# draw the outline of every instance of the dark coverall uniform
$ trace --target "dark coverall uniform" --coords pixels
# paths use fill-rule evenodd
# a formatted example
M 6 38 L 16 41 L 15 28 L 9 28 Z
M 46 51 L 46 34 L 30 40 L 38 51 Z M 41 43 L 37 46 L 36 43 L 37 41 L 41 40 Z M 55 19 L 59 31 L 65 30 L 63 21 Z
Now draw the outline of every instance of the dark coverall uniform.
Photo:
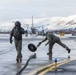
M 19 62 L 20 61 L 21 63 L 22 59 L 22 52 L 21 54 L 22 46 L 22 34 L 26 33 L 25 32 L 25 31 L 22 27 L 18 26 L 20 27 L 16 26 L 12 29 L 10 36 L 10 43 L 12 43 L 12 35 L 14 37 L 15 47 L 17 52 L 17 56 L 16 61 Z M 17 31 L 21 33 L 17 36 L 20 36 L 18 38 L 15 36 L 14 35 L 16 28 L 19 30 Z
M 61 42 L 60 38 L 51 33 L 48 33 L 45 38 L 46 39 L 42 40 L 43 41 L 38 43 L 42 44 L 41 43 L 46 41 L 47 39 L 48 41 L 45 45 L 45 47 L 48 43 L 49 45 L 49 51 L 48 56 L 49 54 L 49 59 L 52 59 L 52 49 L 54 44 L 57 43 L 63 47 L 69 52 L 67 53 L 70 53 L 70 49 L 64 44 Z

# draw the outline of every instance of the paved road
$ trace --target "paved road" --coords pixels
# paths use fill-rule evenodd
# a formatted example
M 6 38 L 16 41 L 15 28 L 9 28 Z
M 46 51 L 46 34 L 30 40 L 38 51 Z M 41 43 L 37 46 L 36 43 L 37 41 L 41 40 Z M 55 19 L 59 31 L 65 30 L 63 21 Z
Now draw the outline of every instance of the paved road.
M 16 60 L 16 51 L 14 45 L 15 44 L 10 44 L 8 40 L 0 40 L 0 75 L 16 75 L 25 64 L 27 61 L 30 55 L 35 54 L 31 52 L 30 52 L 27 47 L 28 44 L 31 43 L 35 43 L 33 44 L 37 45 L 37 43 L 41 40 L 43 39 L 41 38 L 42 39 L 38 38 L 34 40 L 34 37 L 32 41 L 32 39 L 28 40 L 23 40 L 23 49 L 22 53 L 23 55 L 23 59 L 22 63 L 16 63 L 15 58 Z M 56 58 L 59 60 L 57 61 L 62 61 L 66 59 L 67 59 L 68 55 L 67 51 L 63 48 L 57 44 L 55 44 L 55 46 L 53 48 L 53 60 L 51 61 L 48 60 L 48 57 L 46 53 L 48 52 L 48 46 L 43 46 L 46 44 L 44 43 L 37 49 L 36 53 L 35 51 L 37 57 L 36 59 L 32 59 L 29 63 L 29 64 L 26 69 L 22 72 L 22 75 L 28 75 L 32 72 L 33 72 L 38 69 L 44 66 L 49 64 L 53 64 L 54 62 L 54 58 Z M 74 38 L 63 38 L 61 39 L 63 43 L 64 43 L 72 49 L 72 51 L 70 55 L 73 60 L 75 60 L 76 58 L 76 39 Z M 69 68 L 73 68 L 75 71 L 75 67 L 74 66 L 76 66 L 76 65 L 75 65 L 76 61 L 73 62 L 69 64 L 70 65 L 66 64 L 62 67 L 62 66 L 58 68 L 62 68 L 63 68 L 61 72 L 56 72 L 52 71 L 52 72 L 50 71 L 44 75 L 50 75 L 51 72 L 52 74 L 53 75 L 57 75 L 65 73 L 64 75 L 66 75 L 66 72 L 68 73 L 67 74 L 72 75 L 68 70 L 69 70 Z M 67 71 L 66 71 L 63 69 L 67 69 Z M 71 72 L 74 73 L 76 72 Z M 68 65 L 68 69 L 67 68 Z M 73 64 L 73 67 L 72 65 Z
M 49 71 L 43 75 L 76 75 L 76 60 L 75 60 L 73 61 L 72 61 L 68 63 L 58 67 L 58 71 L 53 71 L 55 70 Z

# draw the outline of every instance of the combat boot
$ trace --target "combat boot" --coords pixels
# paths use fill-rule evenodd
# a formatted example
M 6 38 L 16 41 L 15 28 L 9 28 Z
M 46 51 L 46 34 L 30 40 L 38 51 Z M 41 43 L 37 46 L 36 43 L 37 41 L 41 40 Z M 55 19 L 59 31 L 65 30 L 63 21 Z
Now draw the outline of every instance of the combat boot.
M 20 57 L 19 62 L 22 62 L 22 58 L 21 59 Z
M 18 58 L 16 59 L 17 63 L 18 63 L 22 62 L 22 58 Z
M 19 59 L 18 58 L 16 59 L 17 63 L 19 63 Z
M 48 53 L 46 54 L 49 55 L 49 60 L 52 60 L 52 54 Z
M 49 60 L 52 60 L 52 54 L 49 54 Z

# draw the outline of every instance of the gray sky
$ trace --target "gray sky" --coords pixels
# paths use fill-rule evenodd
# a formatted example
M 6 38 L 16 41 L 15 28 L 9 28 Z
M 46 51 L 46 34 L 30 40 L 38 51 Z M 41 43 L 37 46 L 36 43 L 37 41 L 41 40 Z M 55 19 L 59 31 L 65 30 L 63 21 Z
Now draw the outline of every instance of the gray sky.
M 32 15 L 36 18 L 52 17 L 58 16 L 62 17 L 60 16 L 65 17 L 73 15 L 76 15 L 76 0 L 0 0 L 0 21 L 6 21 L 14 19 L 19 19 L 17 18 L 22 19 L 31 18 Z

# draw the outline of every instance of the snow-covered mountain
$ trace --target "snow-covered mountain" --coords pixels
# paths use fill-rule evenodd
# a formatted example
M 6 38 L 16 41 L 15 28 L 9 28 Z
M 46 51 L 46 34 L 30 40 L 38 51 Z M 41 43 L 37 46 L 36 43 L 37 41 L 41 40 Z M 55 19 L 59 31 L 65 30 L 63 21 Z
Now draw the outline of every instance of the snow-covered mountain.
M 55 23 L 56 27 L 61 28 L 67 28 L 65 29 L 71 28 L 75 28 L 76 26 L 76 15 L 72 15 L 74 16 L 62 17 L 52 17 L 52 21 Z
M 75 28 L 76 28 L 76 15 L 72 15 L 74 16 L 62 17 L 52 17 L 46 18 L 42 18 L 38 19 L 40 18 L 36 19 L 34 17 L 33 22 L 34 26 L 36 27 L 43 26 L 44 29 L 48 29 L 52 30 L 56 29 L 54 30 L 62 29 Z M 32 20 L 30 19 L 14 19 L 16 20 L 5 21 L 7 22 L 0 23 L 0 32 L 2 32 L 11 31 L 14 26 L 14 22 L 16 21 L 20 21 L 22 25 L 22 26 L 25 30 L 27 27 L 31 27 L 32 25 Z

